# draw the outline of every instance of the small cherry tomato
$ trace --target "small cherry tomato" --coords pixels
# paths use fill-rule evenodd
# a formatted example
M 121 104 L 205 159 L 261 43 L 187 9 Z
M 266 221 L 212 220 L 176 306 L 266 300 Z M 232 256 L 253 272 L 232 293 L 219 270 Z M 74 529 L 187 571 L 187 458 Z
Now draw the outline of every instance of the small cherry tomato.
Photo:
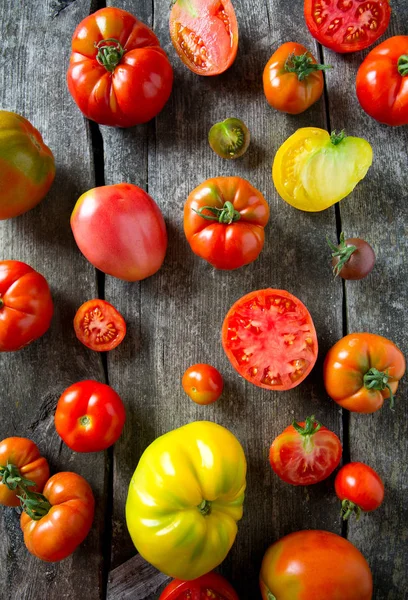
M 208 138 L 210 146 L 215 153 L 222 158 L 229 159 L 233 159 L 241 157 L 247 151 L 250 141 L 250 132 L 244 123 L 240 119 L 234 118 L 229 118 L 221 122 L 214 124 L 210 129 Z
M 291 114 L 298 114 L 303 112 L 318 100 L 323 93 L 324 81 L 322 71 L 332 67 L 328 65 L 317 64 L 316 58 L 302 45 L 294 42 L 287 42 L 280 46 L 271 57 L 265 67 L 263 74 L 263 81 L 264 93 L 269 104 L 277 110 Z
M 335 480 L 335 490 L 338 497 L 342 502 L 342 511 L 343 519 L 346 520 L 354 513 L 358 519 L 360 516 L 361 510 L 367 512 L 375 510 L 382 504 L 384 496 L 384 485 L 380 477 L 372 468 L 365 464 L 360 462 L 352 462 L 342 467 L 338 473 Z
M 49 478 L 49 468 L 47 460 L 41 456 L 40 452 L 35 443 L 27 438 L 15 437 L 11 437 L 5 439 L 0 442 L 0 504 L 6 506 L 20 506 L 20 500 L 16 497 L 21 494 L 21 489 L 19 485 L 19 481 L 23 481 L 24 485 L 32 492 L 42 492 L 44 486 Z
M 45 485 L 42 496 L 32 500 L 30 504 L 22 503 L 24 512 L 21 514 L 20 523 L 24 536 L 24 542 L 30 553 L 46 562 L 56 562 L 62 560 L 72 554 L 79 544 L 81 544 L 88 534 L 93 523 L 95 501 L 91 488 L 84 478 L 72 472 L 60 472 L 50 478 Z
M 123 403 L 119 395 L 108 385 L 91 380 L 85 380 L 72 385 L 65 390 L 58 401 L 55 416 L 55 426 L 58 433 L 63 440 L 74 452 L 94 452 L 103 450 L 114 444 L 121 435 L 125 421 L 126 415 Z
M 190 581 L 186 581 L 175 579 L 169 584 L 166 587 L 161 594 L 159 600 L 235 600 L 239 600 L 238 596 L 235 591 L 226 579 L 217 573 L 211 572 L 196 579 Z
M 358 238 L 353 238 L 345 239 L 343 231 L 340 235 L 340 242 L 338 246 L 334 245 L 327 237 L 327 242 L 333 251 L 332 256 L 332 265 L 335 276 L 339 276 L 346 280 L 361 280 L 371 273 L 374 267 L 376 257 L 373 249 L 365 240 Z
M 276 438 L 271 446 L 269 455 L 271 467 L 282 480 L 293 485 L 308 485 L 317 483 L 327 478 L 339 464 L 342 453 L 341 443 L 337 435 L 322 425 L 312 416 L 307 418 L 305 422 L 299 423 L 295 421 Z
M 109 303 L 100 299 L 95 299 L 85 302 L 78 310 L 74 319 L 74 327 L 77 338 L 87 347 L 91 349 L 99 352 L 112 350 L 120 344 L 124 338 L 126 333 L 126 324 L 121 314 Z
M 187 369 L 182 378 L 182 386 L 187 395 L 196 403 L 202 405 L 208 405 L 218 400 L 222 393 L 223 389 L 223 378 L 217 369 L 208 364 L 199 363 L 194 365 Z

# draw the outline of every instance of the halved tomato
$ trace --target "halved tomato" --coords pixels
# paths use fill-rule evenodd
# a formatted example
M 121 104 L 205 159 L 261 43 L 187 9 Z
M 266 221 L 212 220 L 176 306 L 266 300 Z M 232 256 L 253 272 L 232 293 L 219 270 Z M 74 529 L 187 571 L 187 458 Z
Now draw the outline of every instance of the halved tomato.
M 391 14 L 391 8 L 388 0 L 304 0 L 304 13 L 307 25 L 313 37 L 323 45 L 339 53 L 347 53 L 361 50 L 371 45 L 384 33 L 388 26 Z
M 310 313 L 300 300 L 285 290 L 266 289 L 249 293 L 237 301 L 228 312 L 224 321 L 222 331 L 222 344 L 231 363 L 241 376 L 257 386 L 272 390 L 288 390 L 300 384 L 311 371 L 317 359 L 318 349 L 317 335 Z
M 99 352 L 112 350 L 121 343 L 126 333 L 126 324 L 122 316 L 113 305 L 101 299 L 94 299 L 86 302 L 78 309 L 74 319 L 74 327 L 77 338 L 86 346 L 91 349 Z
M 182 62 L 195 73 L 207 76 L 220 74 L 230 67 L 235 59 L 238 47 L 238 26 L 234 9 L 230 0 L 176 0 L 170 13 L 170 33 L 173 44 Z

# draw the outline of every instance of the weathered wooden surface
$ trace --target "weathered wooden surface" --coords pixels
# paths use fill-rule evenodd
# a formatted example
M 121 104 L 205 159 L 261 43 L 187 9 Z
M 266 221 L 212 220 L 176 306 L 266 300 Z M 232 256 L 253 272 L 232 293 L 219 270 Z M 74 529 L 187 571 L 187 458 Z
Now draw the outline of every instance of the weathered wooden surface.
M 155 598 L 170 580 L 172 579 L 160 572 L 144 560 L 140 555 L 136 555 L 115 569 L 110 572 L 108 581 L 107 592 L 107 600 L 148 600 L 153 597 Z
M 407 287 L 404 278 L 407 192 L 402 180 L 406 171 L 407 128 L 393 129 L 378 125 L 361 111 L 354 96 L 354 76 L 362 55 L 340 57 L 324 50 L 324 59 L 335 67 L 328 75 L 328 107 L 323 99 L 300 117 L 287 116 L 270 109 L 263 96 L 261 75 L 266 61 L 281 42 L 296 39 L 318 54 L 319 49 L 304 25 L 301 1 L 289 4 L 284 0 L 235 0 L 240 30 L 238 59 L 227 73 L 215 78 L 197 77 L 181 64 L 171 44 L 168 31 L 169 0 L 107 2 L 130 11 L 154 28 L 175 69 L 173 94 L 161 114 L 149 124 L 127 130 L 102 127 L 103 153 L 95 136 L 92 156 L 89 129 L 66 91 L 65 76 L 72 30 L 97 4 L 88 0 L 70 2 L 18 3 L 0 0 L 2 43 L 0 50 L 0 107 L 22 113 L 39 128 L 57 157 L 58 178 L 49 196 L 38 208 L 12 221 L 0 222 L 0 258 L 20 258 L 40 270 L 50 281 L 58 309 L 50 333 L 27 349 L 14 355 L 0 355 L 2 417 L 0 434 L 33 436 L 55 469 L 74 469 L 88 478 L 99 499 L 98 517 L 92 533 L 80 550 L 58 566 L 46 565 L 27 557 L 14 515 L 4 510 L 0 536 L 0 574 L 13 586 L 4 599 L 103 598 L 108 565 L 106 543 L 113 538 L 108 598 L 138 597 L 128 574 L 138 561 L 123 518 L 128 484 L 143 449 L 159 434 L 196 419 L 213 420 L 231 429 L 242 442 L 248 458 L 248 493 L 236 543 L 220 570 L 233 582 L 242 600 L 259 598 L 257 581 L 261 558 L 267 546 L 286 533 L 306 527 L 342 531 L 332 480 L 307 488 L 292 488 L 273 475 L 267 462 L 270 442 L 294 417 L 301 419 L 313 413 L 327 426 L 343 437 L 343 417 L 338 407 L 327 398 L 322 383 L 322 362 L 328 348 L 348 330 L 366 330 L 386 335 L 404 347 Z M 53 427 L 52 412 L 60 392 L 72 382 L 86 378 L 104 379 L 101 360 L 75 341 L 71 323 L 76 307 L 98 293 L 95 273 L 76 249 L 68 226 L 69 214 L 79 194 L 94 185 L 93 160 L 96 156 L 97 184 L 127 181 L 145 188 L 161 207 L 169 229 L 169 249 L 163 268 L 150 280 L 129 284 L 106 276 L 103 294 L 123 313 L 129 328 L 123 344 L 107 356 L 107 380 L 121 395 L 127 407 L 127 424 L 113 452 L 113 481 L 108 490 L 104 454 L 76 456 L 61 445 Z M 223 354 L 219 334 L 226 310 L 244 293 L 266 287 L 284 288 L 298 296 L 310 308 L 318 333 L 321 353 L 315 370 L 301 386 L 283 394 L 258 389 L 238 377 Z M 346 456 L 367 462 L 383 474 L 389 495 L 383 509 L 350 526 L 349 537 L 366 555 L 375 573 L 375 600 L 403 599 L 407 582 L 404 556 L 407 522 L 403 502 L 406 426 L 403 386 L 395 414 L 386 409 L 370 417 L 362 415 L 346 419 Z M 294 210 L 278 197 L 271 180 L 271 163 L 278 146 L 300 126 L 340 127 L 367 138 L 373 145 L 376 160 L 367 178 L 341 206 L 313 215 Z M 234 272 L 217 272 L 191 253 L 182 230 L 182 209 L 189 192 L 209 176 L 241 175 L 262 191 L 272 208 L 264 251 L 255 263 Z M 361 235 L 371 241 L 380 258 L 368 281 L 346 284 L 347 323 L 343 323 L 343 285 L 332 280 L 325 235 L 335 239 L 339 225 L 350 235 Z M 182 393 L 181 375 L 193 362 L 211 362 L 225 375 L 226 388 L 222 399 L 211 407 L 197 407 Z M 229 116 L 243 118 L 251 132 L 251 147 L 244 158 L 231 162 L 221 160 L 208 148 L 207 133 L 213 123 Z M 407 33 L 407 9 L 404 0 L 395 0 L 391 33 Z M 156 599 L 156 589 L 140 598 Z M 103 528 L 105 504 L 109 508 Z

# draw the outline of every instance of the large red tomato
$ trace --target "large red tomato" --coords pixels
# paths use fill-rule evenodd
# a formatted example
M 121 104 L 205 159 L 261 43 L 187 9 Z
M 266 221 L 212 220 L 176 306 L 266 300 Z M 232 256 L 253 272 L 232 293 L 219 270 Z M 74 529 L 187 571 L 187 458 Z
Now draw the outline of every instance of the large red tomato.
M 187 239 L 194 253 L 208 261 L 216 268 L 227 270 L 238 268 L 254 261 L 259 255 L 263 247 L 265 235 L 264 230 L 269 218 L 269 207 L 263 195 L 246 180 L 239 177 L 215 177 L 207 180 L 193 190 L 186 201 L 184 209 L 184 231 Z
M 223 72 L 231 66 L 235 59 L 238 47 L 238 25 L 233 6 L 230 0 L 175 0 L 170 15 L 170 33 L 172 42 L 180 58 L 187 67 L 195 73 L 202 75 L 217 75 Z
M 0 262 L 0 351 L 13 351 L 21 349 L 44 334 L 49 328 L 53 312 L 53 304 L 48 284 L 44 277 L 26 264 L 19 261 L 9 260 Z
M 241 376 L 257 386 L 272 390 L 288 390 L 300 384 L 311 371 L 317 359 L 318 347 L 316 331 L 310 313 L 300 300 L 285 290 L 267 289 L 252 292 L 242 297 L 234 304 L 225 317 L 222 330 L 222 344 L 231 363 Z
M 47 460 L 41 455 L 39 450 L 34 442 L 26 438 L 14 437 L 4 439 L 0 443 L 0 504 L 7 506 L 20 506 L 20 500 L 16 497 L 21 494 L 22 490 L 19 484 L 19 478 L 23 478 L 25 482 L 26 488 L 33 492 L 42 492 L 45 484 L 49 478 L 49 468 Z
M 144 279 L 156 273 L 163 263 L 167 247 L 167 235 L 165 223 L 160 210 L 152 198 L 140 188 L 134 185 L 124 183 L 115 185 L 98 187 L 85 192 L 77 201 L 71 216 L 71 225 L 74 236 L 80 250 L 93 265 L 105 273 L 127 281 L 135 281 Z
M 370 568 L 364 556 L 347 540 L 335 534 L 325 531 L 312 530 L 295 532 L 282 538 L 267 550 L 263 559 L 260 576 L 260 585 L 263 600 L 371 600 L 373 587 Z
M 235 591 L 226 579 L 213 571 L 196 579 L 189 581 L 185 581 L 176 579 L 166 586 L 160 596 L 159 600 L 239 600 L 238 596 Z
M 360 103 L 365 112 L 378 121 L 393 126 L 408 125 L 408 36 L 394 36 L 381 43 L 370 52 L 361 65 L 357 73 L 356 86 L 357 96 Z
M 170 96 L 173 80 L 173 71 L 166 55 L 154 33 L 145 25 L 129 13 L 118 8 L 108 7 L 95 12 L 83 20 L 75 30 L 72 41 L 72 52 L 67 76 L 68 88 L 76 103 L 85 116 L 101 124 L 122 127 L 130 127 L 150 120 L 160 112 Z
M 55 176 L 55 164 L 52 152 L 45 144 L 39 131 L 31 125 L 29 121 L 20 115 L 6 111 L 0 111 L 0 220 L 17 216 L 29 210 L 38 204 L 48 192 Z
M 41 504 L 42 517 L 34 519 L 25 512 L 21 514 L 20 523 L 23 531 L 25 544 L 30 553 L 47 562 L 57 562 L 69 556 L 86 537 L 89 532 L 93 521 L 95 501 L 91 488 L 84 478 L 72 472 L 60 472 L 50 478 L 44 488 L 43 493 L 43 499 L 37 499 Z M 34 510 L 32 504 L 30 510 Z
M 361 50 L 373 44 L 387 29 L 391 14 L 391 8 L 388 0 L 304 0 L 304 13 L 307 25 L 313 37 L 323 45 L 339 53 L 347 53 Z

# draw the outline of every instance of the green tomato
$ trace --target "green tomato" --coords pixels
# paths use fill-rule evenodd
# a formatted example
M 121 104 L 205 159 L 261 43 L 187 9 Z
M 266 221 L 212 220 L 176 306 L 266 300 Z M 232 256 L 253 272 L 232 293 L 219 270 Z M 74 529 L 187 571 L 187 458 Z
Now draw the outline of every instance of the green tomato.
M 239 119 L 235 118 L 229 118 L 221 122 L 214 124 L 209 131 L 209 144 L 216 154 L 225 159 L 234 159 L 243 155 L 246 151 L 250 142 L 250 134 L 248 129 L 244 123 Z

